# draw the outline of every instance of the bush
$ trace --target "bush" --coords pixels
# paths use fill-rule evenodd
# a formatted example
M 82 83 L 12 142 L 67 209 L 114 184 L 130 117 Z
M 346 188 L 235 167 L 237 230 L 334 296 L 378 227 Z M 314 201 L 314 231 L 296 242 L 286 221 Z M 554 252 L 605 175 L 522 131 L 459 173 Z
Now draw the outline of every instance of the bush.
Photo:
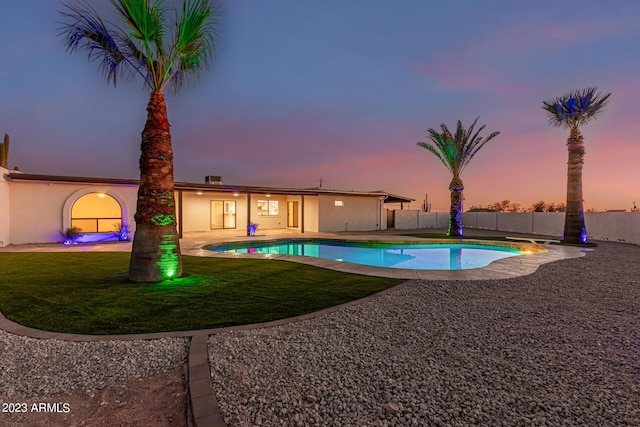
M 81 229 L 78 227 L 71 227 L 66 229 L 64 233 L 60 233 L 64 239 L 62 243 L 66 245 L 76 244 L 78 239 L 82 236 Z

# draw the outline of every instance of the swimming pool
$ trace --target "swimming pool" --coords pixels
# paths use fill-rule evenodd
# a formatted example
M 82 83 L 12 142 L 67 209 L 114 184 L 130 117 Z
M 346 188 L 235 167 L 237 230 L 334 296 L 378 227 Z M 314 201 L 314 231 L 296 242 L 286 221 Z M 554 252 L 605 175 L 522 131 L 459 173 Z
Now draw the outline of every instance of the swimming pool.
M 523 254 L 526 250 L 520 245 L 508 245 L 465 243 L 383 243 L 323 240 L 286 240 L 266 242 L 242 242 L 212 246 L 207 249 L 215 252 L 239 254 L 253 254 L 307 256 L 337 261 L 380 267 L 403 269 L 445 270 L 460 270 L 484 267 L 494 261 Z

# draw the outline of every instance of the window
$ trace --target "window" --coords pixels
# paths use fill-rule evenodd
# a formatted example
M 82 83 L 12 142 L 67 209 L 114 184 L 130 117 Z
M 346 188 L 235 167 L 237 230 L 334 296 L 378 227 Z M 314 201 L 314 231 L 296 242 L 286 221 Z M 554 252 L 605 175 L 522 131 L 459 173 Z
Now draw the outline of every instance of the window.
M 111 196 L 104 193 L 89 193 L 79 198 L 73 205 L 71 211 L 71 227 L 79 227 L 83 233 L 103 233 L 114 232 L 120 229 L 122 225 L 122 210 L 120 204 Z
M 275 200 L 257 200 L 257 216 L 279 216 L 279 201 Z
M 334 204 L 336 207 L 340 207 L 344 206 L 343 201 L 340 200 L 336 200 L 334 203 Z

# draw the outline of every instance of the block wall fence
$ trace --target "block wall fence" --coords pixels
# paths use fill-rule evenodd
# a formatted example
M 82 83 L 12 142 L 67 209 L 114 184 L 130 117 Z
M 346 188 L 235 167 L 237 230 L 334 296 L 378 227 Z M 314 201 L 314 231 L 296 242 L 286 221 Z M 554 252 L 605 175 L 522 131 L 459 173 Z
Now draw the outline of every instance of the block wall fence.
M 522 213 L 500 212 L 467 212 L 462 214 L 463 227 L 471 229 L 482 229 L 509 232 L 534 234 L 562 238 L 565 214 L 561 212 L 532 212 Z M 640 244 L 640 212 L 585 212 L 585 223 L 589 240 L 615 241 L 627 243 Z M 428 213 L 417 210 L 394 210 L 394 225 L 396 229 L 415 229 L 444 228 L 448 227 L 449 213 Z

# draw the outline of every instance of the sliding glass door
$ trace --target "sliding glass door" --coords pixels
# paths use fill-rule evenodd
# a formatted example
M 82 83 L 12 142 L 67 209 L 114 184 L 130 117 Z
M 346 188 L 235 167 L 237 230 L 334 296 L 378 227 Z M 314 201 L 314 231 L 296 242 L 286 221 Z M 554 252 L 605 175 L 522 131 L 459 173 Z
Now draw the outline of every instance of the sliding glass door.
M 236 229 L 236 201 L 219 201 L 215 200 L 211 202 L 211 229 Z

